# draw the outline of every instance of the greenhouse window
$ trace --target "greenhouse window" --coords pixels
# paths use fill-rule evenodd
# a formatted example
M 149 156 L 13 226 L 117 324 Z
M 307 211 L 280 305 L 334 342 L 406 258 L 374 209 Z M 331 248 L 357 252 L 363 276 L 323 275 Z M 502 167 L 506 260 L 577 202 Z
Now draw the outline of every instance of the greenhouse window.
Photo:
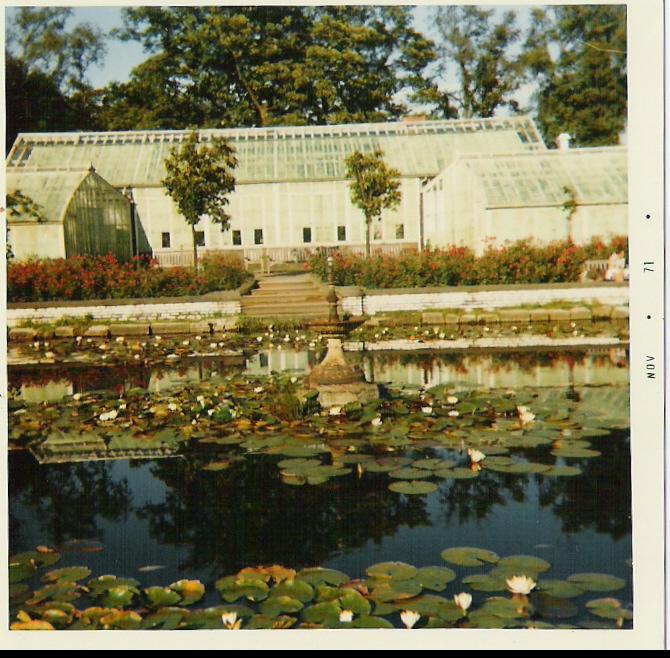
M 232 233 L 232 244 L 235 246 L 241 246 L 242 242 L 241 230 L 233 230 Z
M 201 247 L 205 247 L 205 235 L 204 231 L 197 231 L 196 230 L 195 235 L 196 246 Z
M 402 240 L 405 236 L 404 229 L 404 224 L 396 224 L 395 229 L 395 235 L 396 239 Z
M 312 233 L 311 228 L 307 227 L 304 227 L 302 233 L 303 231 L 303 243 L 311 243 L 312 241 Z
M 337 240 L 343 242 L 341 241 L 346 241 L 346 226 L 337 226 Z
M 161 235 L 161 242 L 162 248 L 170 248 L 171 245 L 170 234 L 169 232 L 162 232 Z
M 262 245 L 263 243 L 263 229 L 255 229 L 254 232 L 254 244 L 258 245 Z
M 380 225 L 374 227 L 373 235 L 373 239 L 376 240 L 381 240 L 382 238 L 382 229 Z

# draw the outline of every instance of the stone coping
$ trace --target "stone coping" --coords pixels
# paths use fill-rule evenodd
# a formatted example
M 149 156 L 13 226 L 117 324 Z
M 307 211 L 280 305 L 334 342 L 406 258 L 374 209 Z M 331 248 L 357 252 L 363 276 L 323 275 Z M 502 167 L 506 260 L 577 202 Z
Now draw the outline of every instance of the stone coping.
M 628 288 L 628 282 L 588 281 L 583 282 L 558 282 L 527 284 L 507 284 L 443 286 L 407 288 L 368 288 L 356 286 L 336 286 L 336 290 L 342 297 L 358 297 L 362 295 L 369 296 L 394 295 L 428 294 L 433 293 L 471 293 L 491 291 L 526 290 L 569 289 L 612 288 Z
M 237 301 L 242 296 L 248 294 L 256 284 L 256 278 L 250 278 L 237 289 L 226 291 L 215 291 L 201 295 L 166 297 L 134 298 L 117 298 L 70 300 L 62 300 L 27 302 L 14 302 L 6 304 L 8 310 L 18 309 L 61 308 L 97 307 L 139 305 L 178 304 L 206 302 L 216 302 Z

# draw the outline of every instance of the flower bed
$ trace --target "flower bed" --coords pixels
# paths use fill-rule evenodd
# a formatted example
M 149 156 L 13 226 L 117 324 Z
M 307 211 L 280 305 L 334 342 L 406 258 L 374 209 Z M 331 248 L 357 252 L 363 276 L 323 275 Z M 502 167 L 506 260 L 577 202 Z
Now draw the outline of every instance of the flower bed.
M 478 258 L 470 248 L 453 246 L 445 249 L 427 249 L 420 252 L 408 252 L 395 256 L 374 256 L 369 258 L 336 252 L 333 259 L 333 276 L 336 285 L 356 285 L 371 288 L 393 288 L 443 286 L 569 282 L 579 280 L 586 260 L 607 258 L 614 252 L 624 251 L 627 257 L 627 237 L 616 237 L 607 243 L 595 237 L 588 245 L 577 245 L 569 241 L 559 241 L 539 246 L 529 241 L 520 241 L 500 247 L 490 247 Z M 327 259 L 325 253 L 318 253 L 309 260 L 309 269 L 323 279 L 327 279 Z
M 207 256 L 202 259 L 199 273 L 196 277 L 192 269 L 180 267 L 162 268 L 154 262 L 136 258 L 129 262 L 119 263 L 113 255 L 99 257 L 77 256 L 65 259 L 30 260 L 21 262 L 9 262 L 7 269 L 7 284 L 8 302 L 169 297 L 202 294 L 217 290 L 231 290 L 239 287 L 250 276 L 239 259 L 218 255 Z

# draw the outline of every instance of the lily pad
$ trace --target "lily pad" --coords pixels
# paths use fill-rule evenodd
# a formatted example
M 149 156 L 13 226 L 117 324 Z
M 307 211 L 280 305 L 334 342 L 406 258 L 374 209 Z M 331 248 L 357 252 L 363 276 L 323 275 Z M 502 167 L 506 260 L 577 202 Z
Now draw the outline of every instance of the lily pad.
M 541 580 L 536 587 L 537 591 L 545 592 L 549 595 L 556 598 L 573 598 L 579 596 L 584 593 L 584 590 L 576 584 L 568 581 L 560 580 L 553 580 Z
M 375 585 L 370 597 L 374 599 L 385 602 L 402 600 L 412 598 L 421 593 L 422 587 L 420 583 L 415 580 L 400 580 L 390 579 L 392 580 L 382 581 Z
M 506 586 L 505 579 L 501 577 L 498 577 L 486 574 L 473 574 L 463 578 L 462 582 L 467 585 L 472 589 L 478 591 L 493 592 L 506 591 Z
M 484 613 L 489 613 L 504 619 L 513 619 L 525 616 L 525 608 L 517 602 L 509 598 L 499 597 L 494 597 L 486 600 L 480 609 Z
M 492 551 L 474 547 L 454 547 L 446 549 L 441 552 L 442 559 L 450 563 L 461 566 L 472 567 L 480 566 L 486 563 L 497 563 L 500 559 L 498 555 Z
M 297 623 L 297 619 L 295 617 L 284 615 L 273 616 L 261 614 L 258 614 L 251 617 L 251 618 L 244 628 L 251 630 L 287 629 L 293 626 Z
M 257 576 L 248 575 L 227 576 L 216 581 L 215 586 L 217 590 L 223 599 L 228 602 L 234 602 L 241 598 L 245 598 L 254 601 L 260 601 L 268 597 L 269 591 L 269 587 L 263 579 Z
M 367 575 L 373 578 L 384 579 L 409 580 L 413 578 L 419 573 L 416 567 L 406 563 L 397 562 L 385 562 L 376 564 L 369 567 L 366 570 Z
M 543 472 L 542 475 L 552 477 L 570 477 L 579 475 L 582 473 L 581 469 L 575 466 L 554 466 L 549 469 Z
M 284 581 L 276 585 L 272 588 L 272 596 L 286 596 L 297 599 L 303 603 L 310 601 L 314 596 L 314 590 L 310 584 L 303 580 L 284 580 Z
M 144 593 L 148 600 L 151 607 L 156 608 L 167 606 L 171 606 L 181 600 L 180 594 L 169 588 L 155 586 L 144 589 Z
M 42 577 L 42 582 L 53 582 L 61 580 L 76 582 L 90 576 L 91 570 L 86 567 L 67 567 L 65 568 L 59 569 L 48 572 Z
M 563 447 L 552 450 L 551 454 L 558 457 L 565 458 L 595 458 L 602 454 L 598 451 L 590 449 L 570 446 L 571 447 Z
M 625 580 L 611 575 L 599 573 L 578 573 L 569 576 L 567 580 L 576 584 L 583 589 L 589 591 L 614 591 L 624 588 L 626 584 Z
M 473 479 L 479 476 L 480 471 L 475 469 L 475 470 L 468 468 L 458 468 L 448 469 L 439 469 L 432 472 L 437 477 L 445 479 Z
M 436 483 L 428 482 L 422 480 L 401 480 L 388 485 L 389 490 L 406 495 L 424 495 L 432 492 L 438 489 Z
M 571 618 L 577 616 L 579 611 L 576 605 L 565 598 L 554 597 L 545 592 L 537 592 L 532 594 L 532 601 L 536 614 L 543 618 L 550 619 L 562 619 Z
M 170 588 L 179 594 L 181 598 L 180 604 L 185 606 L 190 605 L 200 600 L 205 595 L 205 587 L 199 580 L 189 580 L 183 579 L 171 584 Z
M 301 570 L 296 576 L 296 580 L 300 580 L 308 583 L 316 587 L 323 584 L 332 585 L 340 585 L 349 582 L 349 576 L 340 571 L 318 567 L 312 567 Z
M 524 555 L 514 555 L 500 559 L 497 566 L 502 569 L 510 571 L 518 572 L 518 575 L 538 574 L 551 569 L 551 564 L 545 560 L 534 556 Z
M 587 601 L 586 606 L 592 614 L 605 619 L 620 620 L 630 620 L 634 617 L 632 611 L 621 607 L 621 602 L 613 598 L 603 598 Z
M 447 584 L 456 579 L 456 572 L 446 567 L 431 566 L 420 568 L 413 579 L 417 581 L 425 588 L 434 591 L 440 591 L 444 590 Z
M 397 479 L 414 480 L 431 477 L 431 471 L 424 469 L 408 467 L 389 472 L 389 477 Z
M 392 623 L 382 617 L 370 616 L 363 616 L 353 620 L 352 625 L 353 628 L 366 629 L 377 629 L 381 628 L 386 629 L 390 629 L 394 628 Z
M 261 602 L 260 610 L 261 614 L 273 617 L 285 612 L 291 613 L 300 611 L 303 607 L 303 603 L 297 599 L 287 596 L 281 595 L 277 596 L 273 595 Z

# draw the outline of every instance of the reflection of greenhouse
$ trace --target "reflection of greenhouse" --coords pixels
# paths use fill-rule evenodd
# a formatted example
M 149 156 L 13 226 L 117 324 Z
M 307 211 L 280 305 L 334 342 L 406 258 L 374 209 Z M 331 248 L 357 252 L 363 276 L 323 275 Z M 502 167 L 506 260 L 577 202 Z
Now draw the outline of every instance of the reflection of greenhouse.
M 457 242 L 480 248 L 487 236 L 501 241 L 526 237 L 547 240 L 566 236 L 565 201 L 572 198 L 578 206 L 572 221 L 576 241 L 625 231 L 626 199 L 626 150 L 620 147 L 549 152 L 529 116 L 502 118 L 321 126 L 212 130 L 199 131 L 205 142 L 213 136 L 227 136 L 238 153 L 237 187 L 230 199 L 231 227 L 227 232 L 204 218 L 198 226 L 197 239 L 202 251 L 230 251 L 255 262 L 265 253 L 274 261 L 300 261 L 318 246 L 362 251 L 366 237 L 362 213 L 351 204 L 343 162 L 350 152 L 382 150 L 387 163 L 402 173 L 402 203 L 395 211 L 385 211 L 381 221 L 373 223 L 373 248 L 387 254 L 430 244 L 437 247 Z M 29 192 L 22 172 L 30 172 L 38 187 L 57 176 L 67 177 L 92 163 L 102 179 L 134 201 L 122 223 L 132 227 L 134 253 L 151 252 L 164 264 L 187 263 L 191 257 L 192 232 L 161 187 L 165 158 L 184 138 L 187 131 L 136 131 L 112 133 L 19 134 L 7 161 L 9 191 Z M 11 240 L 18 258 L 33 252 L 49 257 L 56 254 L 38 238 L 41 227 L 30 225 L 20 239 L 12 226 Z M 65 200 L 47 206 L 48 222 L 54 222 L 65 211 Z M 64 180 L 61 186 L 67 199 L 76 190 L 76 183 Z M 128 252 L 115 248 L 122 258 Z

